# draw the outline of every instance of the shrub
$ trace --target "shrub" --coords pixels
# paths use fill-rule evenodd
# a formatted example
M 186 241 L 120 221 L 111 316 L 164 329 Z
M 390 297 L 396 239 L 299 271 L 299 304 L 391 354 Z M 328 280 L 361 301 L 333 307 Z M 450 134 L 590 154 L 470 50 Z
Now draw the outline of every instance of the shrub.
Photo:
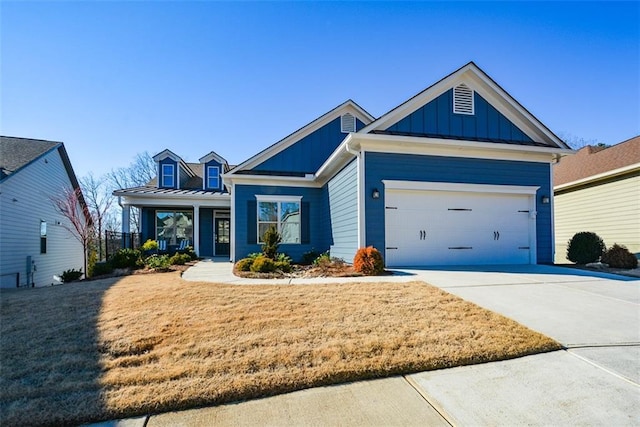
M 168 255 L 159 255 L 155 254 L 148 257 L 145 261 L 146 265 L 151 269 L 162 270 L 168 269 L 170 265 L 170 260 Z
M 285 273 L 288 273 L 292 271 L 292 267 L 289 261 L 275 261 L 275 270 L 279 270 Z
M 264 255 L 260 252 L 256 252 L 258 253 L 252 253 L 248 254 L 246 258 L 251 259 L 253 261 L 257 258 Z
M 78 270 L 72 269 L 68 269 L 70 270 L 66 270 L 61 274 L 61 278 L 64 283 L 72 282 L 78 280 L 82 277 L 82 272 L 79 268 Z
M 177 253 L 175 254 L 169 258 L 169 261 L 171 265 L 183 265 L 188 262 L 192 260 L 191 256 L 189 254 L 185 253 Z
M 138 250 L 126 248 L 127 249 L 120 249 L 110 257 L 109 261 L 113 268 L 130 268 L 134 269 L 140 267 L 141 255 Z
M 313 265 L 318 266 L 320 266 L 331 263 L 331 259 L 329 251 L 328 251 L 321 254 L 313 260 Z
M 275 260 L 277 253 L 278 248 L 281 241 L 281 237 L 274 226 L 271 226 L 264 234 L 262 237 L 262 241 L 265 243 L 262 246 L 263 255 L 271 260 Z
M 638 260 L 635 255 L 630 252 L 626 247 L 622 245 L 614 244 L 612 247 L 605 251 L 605 252 L 602 256 L 602 262 L 607 264 L 611 267 L 615 268 L 630 269 L 637 268 L 638 264 Z
M 321 254 L 318 252 L 312 249 L 313 250 L 304 253 L 301 260 L 301 264 L 304 265 L 311 265 Z
M 384 264 L 382 256 L 378 250 L 371 246 L 364 248 L 359 248 L 354 258 L 353 264 L 355 271 L 359 272 L 366 275 L 378 275 L 384 273 Z
M 605 250 L 605 245 L 602 239 L 596 234 L 592 232 L 579 232 L 574 235 L 568 243 L 567 254 L 567 259 L 577 264 L 585 264 L 598 261 Z
M 236 269 L 239 271 L 243 271 L 245 272 L 250 271 L 253 264 L 255 258 L 246 258 L 239 260 L 236 264 Z
M 251 272 L 258 272 L 262 273 L 273 272 L 276 270 L 276 266 L 275 262 L 271 259 L 264 256 L 261 256 L 256 258 L 250 268 Z
M 94 264 L 92 272 L 91 277 L 104 275 L 109 274 L 113 272 L 113 268 L 111 264 L 107 261 L 103 261 L 105 262 L 97 262 Z
M 177 253 L 184 254 L 189 256 L 189 260 L 193 260 L 197 259 L 197 255 L 194 250 L 192 246 L 188 246 L 184 248 L 186 249 L 180 250 L 178 250 Z
M 157 251 L 159 247 L 158 242 L 155 240 L 149 239 L 141 246 L 142 251 L 146 252 Z

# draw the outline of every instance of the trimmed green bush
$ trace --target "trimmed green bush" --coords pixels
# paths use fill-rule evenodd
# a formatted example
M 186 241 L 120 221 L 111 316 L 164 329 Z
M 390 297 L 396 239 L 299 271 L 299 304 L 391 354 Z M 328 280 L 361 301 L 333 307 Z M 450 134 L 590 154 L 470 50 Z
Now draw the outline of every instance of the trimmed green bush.
M 103 261 L 105 262 L 97 262 L 94 264 L 91 277 L 105 275 L 110 274 L 113 272 L 113 268 L 111 264 L 107 261 Z
M 290 263 L 291 262 L 283 261 L 277 261 L 273 264 L 275 264 L 275 269 L 281 271 L 285 273 L 289 273 L 292 271 L 292 267 Z
M 236 263 L 236 268 L 238 271 L 242 271 L 246 272 L 251 270 L 251 266 L 252 266 L 255 259 L 256 258 L 243 258 Z
M 315 259 L 313 261 L 313 265 L 318 266 L 327 264 L 331 262 L 331 259 L 329 251 L 328 251 L 321 254 Z
M 312 249 L 313 250 L 304 253 L 301 260 L 301 264 L 304 265 L 310 265 L 321 255 L 320 252 L 318 252 Z
M 262 237 L 262 241 L 265 243 L 262 246 L 262 250 L 265 257 L 275 261 L 279 245 L 281 241 L 281 237 L 274 226 L 271 226 L 264 234 Z
M 82 276 L 83 274 L 81 270 L 69 269 L 70 270 L 66 270 L 61 274 L 61 278 L 64 283 L 67 283 L 79 280 Z
M 142 246 L 141 248 L 143 252 L 157 251 L 159 247 L 159 245 L 157 241 L 156 240 L 148 239 Z
M 170 260 L 168 255 L 159 255 L 155 254 L 148 257 L 145 261 L 147 267 L 158 270 L 162 270 L 167 269 L 171 265 Z
M 169 258 L 169 261 L 171 265 L 183 265 L 192 260 L 191 256 L 189 254 L 185 253 L 177 253 L 175 254 Z
M 567 252 L 567 259 L 577 264 L 586 264 L 598 261 L 606 249 L 604 242 L 598 235 L 592 232 L 579 232 L 574 235 L 568 243 Z
M 607 264 L 611 267 L 615 268 L 628 269 L 633 269 L 638 267 L 638 260 L 635 255 L 630 252 L 626 247 L 622 245 L 614 244 L 612 247 L 605 251 L 605 252 L 602 256 L 602 262 Z
M 130 268 L 134 269 L 140 267 L 141 263 L 141 255 L 140 251 L 133 249 L 125 248 L 127 249 L 120 249 L 109 258 L 109 261 L 114 269 L 117 268 Z
M 261 256 L 256 258 L 250 268 L 251 272 L 257 272 L 264 273 L 273 272 L 276 270 L 276 266 L 275 262 L 271 259 L 264 256 Z
M 177 253 L 184 254 L 188 255 L 190 258 L 189 260 L 193 260 L 197 259 L 197 255 L 194 250 L 195 249 L 191 246 L 188 246 L 184 248 L 186 249 L 180 250 L 178 250 Z

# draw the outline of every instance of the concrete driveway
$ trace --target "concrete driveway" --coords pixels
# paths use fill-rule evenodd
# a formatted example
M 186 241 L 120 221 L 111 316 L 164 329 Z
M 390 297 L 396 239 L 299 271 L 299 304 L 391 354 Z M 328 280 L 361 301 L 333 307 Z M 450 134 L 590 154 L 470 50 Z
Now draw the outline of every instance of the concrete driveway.
M 504 361 L 312 389 L 242 403 L 156 415 L 100 425 L 155 426 L 350 425 L 421 425 L 635 425 L 640 425 L 640 280 L 624 277 L 549 266 L 502 266 L 398 270 L 395 275 L 381 278 L 385 281 L 424 281 L 519 322 L 556 339 L 565 346 L 565 350 Z M 187 279 L 244 284 L 259 282 L 235 279 L 228 264 L 206 263 L 183 277 Z M 295 284 L 313 284 L 314 280 L 296 279 Z M 338 280 L 342 282 L 362 278 Z
M 599 425 L 640 425 L 640 280 L 624 277 L 549 266 L 487 267 L 485 268 L 464 267 L 453 269 L 403 270 L 404 274 L 415 277 L 491 310 L 500 313 L 561 342 L 567 350 L 508 361 L 429 372 L 408 376 L 429 402 L 453 424 L 464 425 L 476 424 L 487 425 L 531 424 L 540 425 L 570 424 Z

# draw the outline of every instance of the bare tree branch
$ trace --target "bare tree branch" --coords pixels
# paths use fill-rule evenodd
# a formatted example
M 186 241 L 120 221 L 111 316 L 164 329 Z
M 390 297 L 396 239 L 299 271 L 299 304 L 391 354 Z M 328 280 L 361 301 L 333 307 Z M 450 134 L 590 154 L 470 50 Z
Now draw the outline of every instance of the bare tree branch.
M 102 237 L 107 215 L 112 205 L 114 198 L 106 187 L 106 176 L 97 180 L 91 172 L 86 176 L 81 178 L 80 183 L 88 208 L 92 216 L 94 224 L 94 230 L 96 234 L 95 238 L 97 245 L 99 259 L 103 260 L 103 252 Z

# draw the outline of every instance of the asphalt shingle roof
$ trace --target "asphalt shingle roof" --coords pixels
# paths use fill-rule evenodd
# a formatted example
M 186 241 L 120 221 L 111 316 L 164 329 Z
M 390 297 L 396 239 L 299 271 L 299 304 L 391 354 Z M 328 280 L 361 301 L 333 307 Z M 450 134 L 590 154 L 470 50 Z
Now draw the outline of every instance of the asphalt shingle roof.
M 45 153 L 62 144 L 59 142 L 5 136 L 0 136 L 0 179 L 10 175 Z
M 554 185 L 558 186 L 590 177 L 638 163 L 640 163 L 640 135 L 615 145 L 609 147 L 587 146 L 579 150 L 575 155 L 564 157 L 559 163 L 554 166 Z

